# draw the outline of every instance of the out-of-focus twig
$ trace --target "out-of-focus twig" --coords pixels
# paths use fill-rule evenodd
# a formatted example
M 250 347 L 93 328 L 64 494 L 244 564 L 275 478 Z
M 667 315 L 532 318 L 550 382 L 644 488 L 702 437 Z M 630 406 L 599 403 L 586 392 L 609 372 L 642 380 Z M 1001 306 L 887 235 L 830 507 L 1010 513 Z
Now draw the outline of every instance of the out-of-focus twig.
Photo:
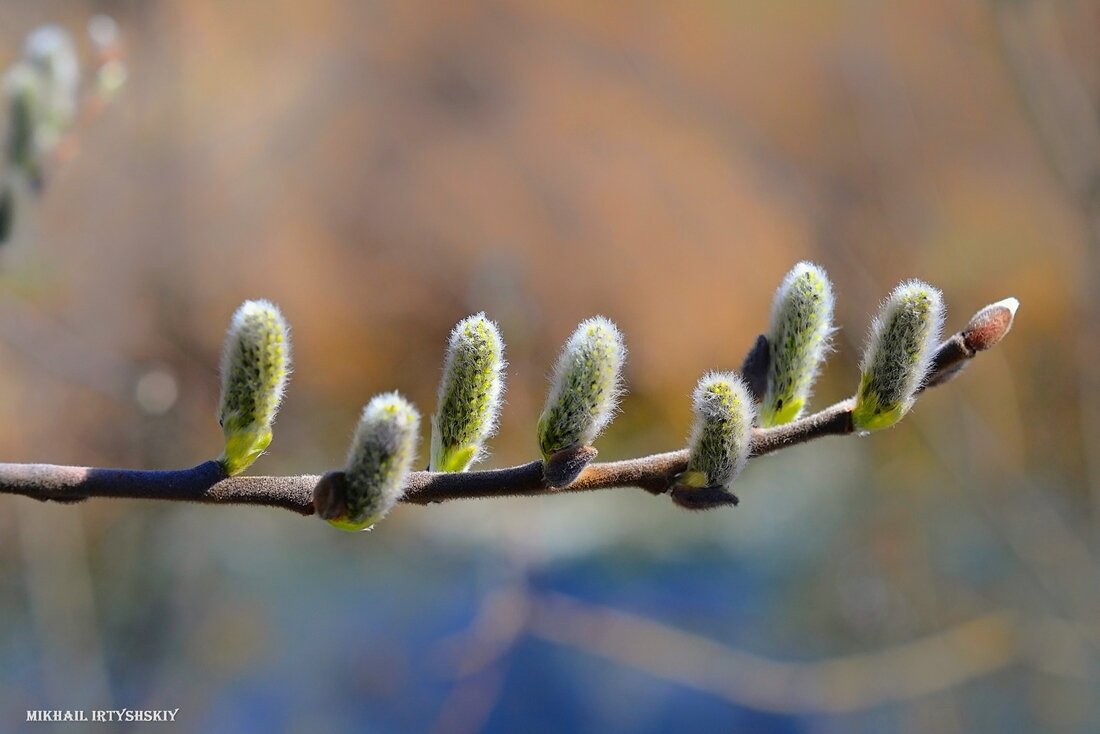
M 1100 112 L 1069 57 L 1051 4 L 1040 2 L 992 0 L 992 9 L 1000 47 L 1021 102 L 1047 160 L 1082 219 L 1090 243 L 1085 256 L 1086 266 L 1081 285 L 1083 291 L 1082 316 L 1075 320 L 1079 366 L 1078 370 L 1080 427 L 1084 447 L 1083 458 L 1089 495 L 1096 523 L 1100 526 L 1100 370 L 1096 369 L 1100 361 Z
M 42 674 L 51 699 L 75 707 L 109 707 L 111 700 L 110 682 L 99 628 L 93 581 L 89 567 L 88 548 L 83 516 L 78 513 L 61 513 L 64 517 L 56 517 L 44 507 L 26 506 L 19 511 L 18 542 L 22 557 L 30 613 L 42 663 Z
M 42 368 L 65 380 L 91 389 L 98 393 L 123 402 L 134 400 L 134 387 L 143 370 L 135 363 L 93 341 L 80 337 L 13 295 L 0 290 L 0 341 L 32 360 Z
M 543 594 L 534 599 L 527 630 L 538 637 L 642 670 L 664 679 L 709 692 L 741 706 L 778 713 L 848 713 L 894 702 L 907 701 L 943 691 L 1006 668 L 1018 660 L 1021 650 L 1012 613 L 993 612 L 915 641 L 875 651 L 817 662 L 786 662 L 760 657 L 637 615 L 585 603 L 562 595 Z
M 49 25 L 38 27 L 28 35 L 22 57 L 0 76 L 3 110 L 8 116 L 7 135 L 0 165 L 0 245 L 4 245 L 18 230 L 16 221 L 29 196 L 40 194 L 52 168 L 74 157 L 77 151 L 77 133 L 99 115 L 107 101 L 124 83 L 127 75 L 117 25 L 109 16 L 99 15 L 91 20 L 88 31 L 96 52 L 90 80 L 82 80 L 79 59 L 73 37 L 61 26 Z
M 444 641 L 442 646 L 443 658 L 452 663 L 457 681 L 454 688 L 444 701 L 432 731 L 453 734 L 480 731 L 491 712 L 503 686 L 507 656 L 523 636 L 527 624 L 530 604 L 530 595 L 521 575 L 512 585 L 491 592 L 484 597 L 470 626 L 464 633 Z

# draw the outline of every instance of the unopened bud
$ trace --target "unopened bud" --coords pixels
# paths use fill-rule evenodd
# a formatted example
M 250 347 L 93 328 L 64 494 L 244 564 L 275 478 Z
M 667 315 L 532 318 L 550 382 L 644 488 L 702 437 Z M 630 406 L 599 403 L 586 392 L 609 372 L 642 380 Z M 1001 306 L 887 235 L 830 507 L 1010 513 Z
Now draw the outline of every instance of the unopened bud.
M 1000 342 L 1012 327 L 1019 302 L 1016 298 L 1010 297 L 985 307 L 975 314 L 962 332 L 965 343 L 973 351 L 983 351 L 990 348 Z

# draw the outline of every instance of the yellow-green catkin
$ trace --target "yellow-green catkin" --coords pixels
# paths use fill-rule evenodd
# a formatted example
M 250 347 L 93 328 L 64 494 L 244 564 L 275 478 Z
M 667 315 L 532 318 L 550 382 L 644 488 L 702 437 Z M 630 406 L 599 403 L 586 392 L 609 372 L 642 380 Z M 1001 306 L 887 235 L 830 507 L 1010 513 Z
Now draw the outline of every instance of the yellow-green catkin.
M 677 479 L 681 487 L 718 487 L 729 489 L 748 461 L 751 449 L 752 428 L 754 417 L 754 405 L 751 393 L 740 377 L 733 373 L 708 373 L 698 383 L 693 393 L 693 425 L 689 440 L 689 456 L 688 469 Z
M 502 401 L 505 363 L 503 353 L 503 343 L 497 326 L 482 313 L 461 320 L 451 332 L 438 393 L 438 406 L 431 423 L 432 432 L 430 470 L 445 472 L 462 472 L 484 455 L 484 443 L 495 431 Z
M 363 410 L 349 450 L 345 470 L 345 512 L 341 516 L 328 518 L 328 522 L 338 528 L 351 531 L 367 529 L 383 518 L 401 498 L 405 482 L 416 456 L 420 415 L 414 406 L 395 391 L 375 396 Z
M 781 425 L 798 418 L 805 408 L 821 364 L 829 347 L 834 301 L 831 283 L 823 269 L 809 262 L 800 262 L 789 272 L 776 292 L 773 303 L 769 336 L 770 357 L 766 391 L 761 407 L 761 423 L 766 427 Z
M 225 439 L 225 450 L 220 460 L 229 476 L 240 473 L 261 455 L 272 439 L 272 423 L 282 398 L 290 371 L 290 346 L 288 326 L 278 308 L 266 300 L 245 301 L 235 313 L 226 338 L 221 365 L 222 383 L 219 417 Z
M 544 460 L 561 450 L 590 445 L 612 418 L 620 395 L 621 372 L 626 352 L 622 336 L 617 327 L 605 317 L 597 316 L 581 323 L 567 342 L 555 365 L 550 388 L 538 425 L 538 440 Z
M 942 296 L 939 290 L 919 280 L 912 280 L 900 284 L 883 303 L 872 325 L 871 334 L 861 364 L 862 376 L 852 417 L 854 428 L 861 433 L 891 427 L 906 414 L 913 404 L 915 395 L 925 378 L 940 336 L 944 315 Z

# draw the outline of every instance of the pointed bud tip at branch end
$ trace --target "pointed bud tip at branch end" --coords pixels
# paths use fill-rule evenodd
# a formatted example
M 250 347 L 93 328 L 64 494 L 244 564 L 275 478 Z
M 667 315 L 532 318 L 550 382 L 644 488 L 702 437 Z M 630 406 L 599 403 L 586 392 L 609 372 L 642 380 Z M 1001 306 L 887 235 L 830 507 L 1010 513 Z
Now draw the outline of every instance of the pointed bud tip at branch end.
M 350 447 L 344 472 L 333 472 L 322 477 L 314 491 L 314 506 L 319 516 L 338 529 L 353 531 L 368 529 L 384 517 L 403 495 L 405 482 L 415 458 L 420 416 L 415 407 L 396 392 L 375 396 L 363 410 Z
M 539 444 L 545 462 L 560 451 L 590 446 L 613 417 L 621 390 L 621 373 L 626 351 L 621 333 L 613 323 L 605 318 L 597 316 L 581 323 L 568 340 L 556 363 L 550 389 L 538 425 Z
M 502 401 L 504 385 L 504 346 L 498 327 L 482 313 L 461 320 L 452 331 L 449 338 L 442 379 L 438 391 L 438 408 L 432 419 L 432 437 L 430 467 L 431 471 L 462 472 L 484 455 L 483 444 L 495 431 Z
M 290 346 L 288 326 L 278 308 L 267 300 L 256 300 L 243 303 L 234 314 L 225 342 L 221 365 L 222 387 L 218 418 L 225 437 L 225 450 L 220 461 L 229 475 L 239 474 L 261 455 L 272 439 L 271 427 L 282 398 L 290 370 Z
M 985 307 L 973 316 L 963 331 L 963 337 L 967 347 L 976 352 L 986 350 L 998 344 L 1011 329 L 1014 322 L 1014 318 L 1019 306 L 1019 301 L 1012 296 Z

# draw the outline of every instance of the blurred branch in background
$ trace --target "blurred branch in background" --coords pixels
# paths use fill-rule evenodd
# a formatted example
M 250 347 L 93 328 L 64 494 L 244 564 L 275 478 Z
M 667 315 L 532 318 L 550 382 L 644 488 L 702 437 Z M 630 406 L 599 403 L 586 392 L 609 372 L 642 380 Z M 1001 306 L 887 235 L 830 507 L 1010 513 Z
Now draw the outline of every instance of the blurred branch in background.
M 89 80 L 83 80 L 76 46 L 69 32 L 58 26 L 49 25 L 36 28 L 27 38 L 22 57 L 3 76 L 3 89 L 7 120 L 3 167 L 0 171 L 0 246 L 17 233 L 21 210 L 31 195 L 41 194 L 51 165 L 71 158 L 76 152 L 75 129 L 97 117 L 103 106 L 124 84 L 127 72 L 121 57 L 121 45 L 117 26 L 111 18 L 99 14 L 88 23 L 88 34 L 96 52 Z
M 87 27 L 94 54 L 92 72 L 83 80 L 76 45 L 67 30 L 55 25 L 40 26 L 27 36 L 21 57 L 0 78 L 3 103 L 0 131 L 4 135 L 0 171 L 0 255 L 9 255 L 11 240 L 34 238 L 27 215 L 55 167 L 76 155 L 75 131 L 98 115 L 104 103 L 120 88 L 126 77 L 117 25 L 107 16 L 95 16 Z M 34 638 L 42 664 L 39 673 L 50 698 L 86 708 L 109 705 L 113 698 L 92 577 L 89 545 L 82 514 L 76 513 L 47 521 L 37 507 L 20 509 L 17 535 Z M 20 353 L 62 381 L 75 383 L 117 400 L 132 402 L 145 375 L 135 364 L 71 332 L 11 292 L 23 285 L 18 272 L 0 286 L 0 341 L 14 353 Z
M 469 627 L 461 633 L 440 642 L 436 652 L 443 666 L 453 669 L 455 685 L 443 703 L 432 730 L 441 734 L 458 734 L 481 731 L 500 696 L 509 655 L 529 630 L 530 607 L 532 599 L 525 576 L 527 568 L 512 569 L 516 578 L 509 584 L 489 592 L 482 598 Z
M 993 612 L 926 637 L 894 647 L 818 662 L 783 662 L 760 657 L 636 615 L 590 604 L 557 593 L 534 596 L 528 627 L 531 634 L 590 654 L 595 654 L 693 688 L 708 691 L 738 705 L 778 713 L 842 713 L 911 700 L 950 689 L 1016 663 L 1020 653 L 1014 617 L 1006 612 Z
M 127 75 L 117 23 L 106 15 L 97 15 L 88 24 L 87 33 L 93 49 L 93 66 L 86 79 L 82 77 L 76 44 L 67 30 L 55 25 L 40 26 L 26 37 L 22 57 L 5 72 L 2 83 L 6 115 L 3 161 L 0 165 L 0 248 L 21 231 L 22 210 L 30 205 L 29 196 L 41 194 L 52 167 L 76 155 L 78 129 L 93 120 L 124 83 Z M 124 403 L 136 400 L 148 413 L 161 413 L 170 408 L 175 399 L 143 399 L 153 388 L 175 378 L 140 366 L 92 341 L 72 333 L 6 289 L 0 295 L 0 340 L 56 375 Z
M 162 415 L 174 405 L 178 396 L 177 379 L 168 369 L 139 363 L 105 347 L 100 341 L 87 339 L 72 331 L 11 293 L 0 291 L 0 340 L 10 349 L 35 363 L 39 367 L 61 379 L 87 388 L 122 403 L 135 403 L 148 415 Z
M 1100 564 L 1091 544 L 1081 537 L 1080 527 L 1062 515 L 1050 493 L 1032 487 L 1001 438 L 975 411 L 965 397 L 952 403 L 957 414 L 952 422 L 974 437 L 974 446 L 959 447 L 955 437 L 925 424 L 918 424 L 914 428 L 936 455 L 938 462 L 955 477 L 954 484 L 970 510 L 988 526 L 1004 544 L 1029 580 L 1035 583 L 1046 609 L 1071 621 L 1065 624 L 1088 624 L 1100 614 Z M 843 277 L 847 281 L 863 281 L 868 289 L 873 287 L 874 278 L 848 259 Z M 1077 636 L 1077 642 L 1088 645 L 1094 654 L 1100 650 L 1100 634 Z M 858 343 L 850 331 L 840 336 L 854 350 Z M 1002 398 L 1005 405 L 1013 405 L 1015 400 L 1010 393 Z M 987 475 L 996 468 L 992 488 Z M 976 454 L 983 458 L 978 464 L 973 460 Z
M 817 661 L 779 661 L 741 650 L 643 616 L 587 602 L 563 593 L 535 592 L 520 583 L 487 593 L 467 631 L 442 643 L 440 652 L 454 669 L 457 683 L 437 720 L 437 730 L 448 731 L 461 722 L 461 731 L 477 731 L 470 721 L 483 722 L 490 714 L 504 661 L 520 639 L 528 635 L 645 672 L 662 679 L 716 695 L 736 705 L 767 712 L 793 714 L 846 714 L 889 704 L 904 703 L 956 688 L 1014 665 L 1029 664 L 1053 675 L 1088 678 L 1088 667 L 1071 651 L 1100 640 L 1100 628 L 1066 622 L 1054 617 L 1032 620 L 1007 610 L 996 610 L 912 641 L 861 653 Z
M 943 438 L 927 434 L 926 439 L 944 466 L 956 476 L 958 486 L 966 498 L 1011 551 L 1057 614 L 1080 624 L 1091 624 L 1100 616 L 1100 566 L 1091 547 L 1053 505 L 1049 497 L 1019 481 L 994 495 L 981 489 L 971 462 L 959 460 L 957 453 L 950 451 Z M 991 462 L 1005 464 L 1008 460 L 1003 449 L 990 433 L 990 429 L 972 415 L 968 406 L 961 406 L 960 411 L 973 430 L 981 433 L 983 455 Z M 1100 636 L 1092 635 L 1083 640 L 1100 652 Z
M 47 517 L 36 507 L 24 507 L 18 513 L 18 543 L 26 581 L 26 589 L 34 633 L 42 659 L 42 677 L 52 700 L 72 700 L 74 704 L 90 708 L 105 706 L 113 699 L 101 633 L 101 611 L 96 602 L 88 540 L 83 517 L 78 513 L 66 513 L 64 518 Z
M 1080 311 L 1070 332 L 1075 338 L 1078 352 L 1079 410 L 1086 482 L 1095 525 L 1100 529 L 1100 108 L 1089 92 L 1066 49 L 1053 4 L 1043 2 L 994 0 L 992 6 L 1000 47 L 1021 102 L 1049 164 L 1079 214 L 1087 239 L 1080 287 Z

